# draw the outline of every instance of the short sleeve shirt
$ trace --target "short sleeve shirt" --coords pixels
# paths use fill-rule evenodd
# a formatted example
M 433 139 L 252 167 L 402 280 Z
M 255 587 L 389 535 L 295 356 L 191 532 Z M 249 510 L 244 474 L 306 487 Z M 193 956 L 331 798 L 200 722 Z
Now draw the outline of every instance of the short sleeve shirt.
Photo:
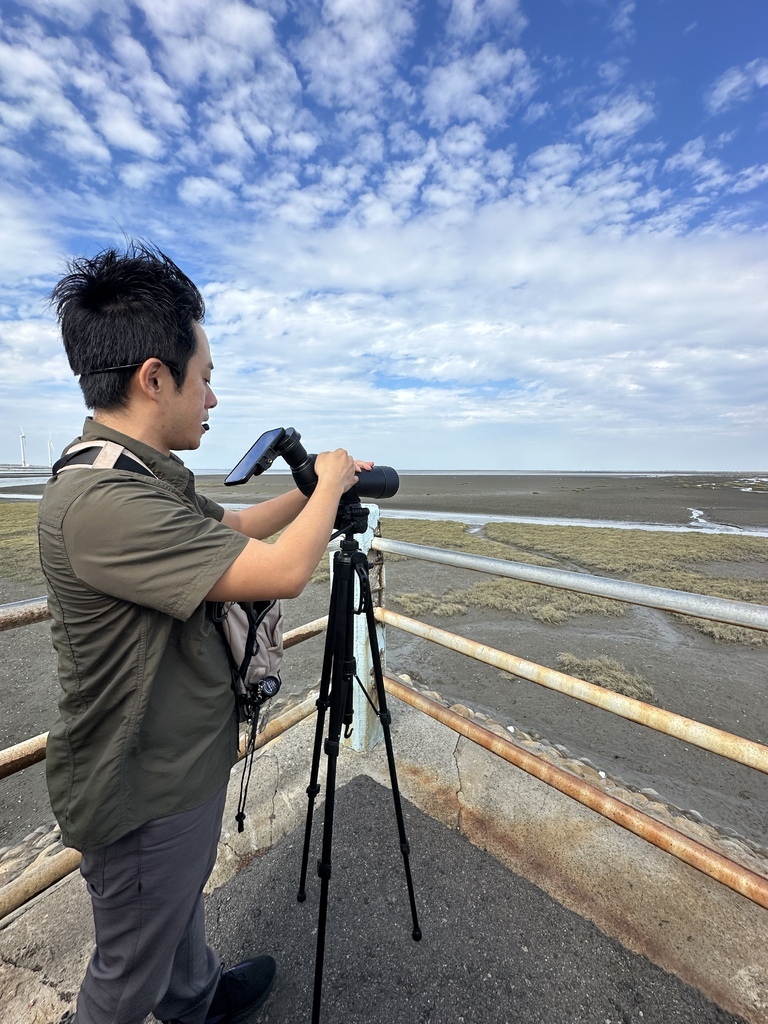
M 247 545 L 248 539 L 222 524 L 223 507 L 196 494 L 193 475 L 177 460 L 89 419 L 80 440 L 114 440 L 141 459 L 155 477 L 124 470 L 85 467 L 64 470 L 47 484 L 38 517 L 41 559 L 46 578 L 61 688 L 60 717 L 50 731 L 47 747 L 48 792 L 66 844 L 83 850 L 105 845 L 148 821 L 201 805 L 226 781 L 237 754 L 238 731 L 228 658 L 205 595 Z

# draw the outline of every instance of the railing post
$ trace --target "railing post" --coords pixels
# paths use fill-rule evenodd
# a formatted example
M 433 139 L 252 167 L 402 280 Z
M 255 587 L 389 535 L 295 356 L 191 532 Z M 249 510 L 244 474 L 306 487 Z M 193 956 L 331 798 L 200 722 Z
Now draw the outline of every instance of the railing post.
M 344 743 L 357 752 L 369 752 L 384 736 L 378 717 L 356 681 L 353 686 L 353 735 Z M 374 536 L 380 534 L 379 523 L 379 506 L 365 503 L 369 510 L 368 528 L 364 534 L 357 536 L 360 549 L 367 557 L 374 556 L 375 563 L 370 572 L 370 584 L 374 606 L 380 606 L 384 583 L 384 569 L 382 556 L 371 548 Z M 375 703 L 376 694 L 371 653 L 365 615 L 356 615 L 354 623 L 354 654 L 358 677 Z M 385 661 L 385 630 L 383 624 L 376 623 L 376 633 L 383 668 Z M 359 599 L 359 583 L 355 578 L 355 596 L 356 606 Z

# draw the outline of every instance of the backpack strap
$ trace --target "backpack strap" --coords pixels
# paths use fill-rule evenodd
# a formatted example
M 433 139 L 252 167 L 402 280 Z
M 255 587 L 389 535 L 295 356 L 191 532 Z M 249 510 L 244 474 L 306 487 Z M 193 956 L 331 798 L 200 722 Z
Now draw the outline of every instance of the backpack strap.
M 116 468 L 146 475 L 154 478 L 155 474 L 136 456 L 114 441 L 81 442 L 71 446 L 63 456 L 53 465 L 51 472 L 54 479 L 61 472 L 69 469 L 88 468 L 107 469 Z

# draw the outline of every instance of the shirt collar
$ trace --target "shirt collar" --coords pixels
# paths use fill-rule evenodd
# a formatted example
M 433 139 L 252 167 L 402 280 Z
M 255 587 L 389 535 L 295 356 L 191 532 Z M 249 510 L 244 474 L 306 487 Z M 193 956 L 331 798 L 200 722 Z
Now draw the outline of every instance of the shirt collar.
M 167 457 L 154 448 L 134 438 L 104 424 L 94 421 L 92 417 L 86 417 L 81 440 L 86 441 L 97 440 L 109 440 L 121 445 L 138 456 L 157 477 L 184 493 L 194 481 L 194 476 L 184 465 L 179 457 L 172 453 Z

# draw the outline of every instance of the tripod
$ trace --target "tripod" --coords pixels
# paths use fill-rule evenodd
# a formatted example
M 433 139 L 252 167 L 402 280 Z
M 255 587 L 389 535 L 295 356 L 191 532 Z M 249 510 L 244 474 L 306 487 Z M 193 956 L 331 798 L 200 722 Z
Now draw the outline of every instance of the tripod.
M 409 845 L 406 837 L 390 732 L 391 717 L 387 707 L 366 558 L 353 534 L 366 532 L 368 509 L 359 504 L 340 504 L 335 536 L 343 535 L 340 548 L 335 554 L 328 623 L 320 687 L 308 798 L 308 805 L 298 901 L 306 900 L 305 886 L 315 797 L 320 791 L 318 780 L 321 745 L 327 756 L 326 796 L 321 857 L 316 868 L 321 881 L 312 1016 L 312 1024 L 319 1023 L 331 861 L 336 772 L 341 736 L 341 726 L 345 725 L 345 739 L 352 733 L 352 684 L 356 680 L 376 713 L 383 730 L 390 778 L 413 924 L 412 936 L 415 941 L 421 940 L 421 930 L 418 924 L 409 859 Z M 357 675 L 354 654 L 354 614 L 366 615 L 367 631 L 371 650 L 378 709 Z M 360 599 L 358 610 L 354 608 L 355 577 L 359 583 Z M 328 735 L 323 745 L 325 715 L 330 709 Z

